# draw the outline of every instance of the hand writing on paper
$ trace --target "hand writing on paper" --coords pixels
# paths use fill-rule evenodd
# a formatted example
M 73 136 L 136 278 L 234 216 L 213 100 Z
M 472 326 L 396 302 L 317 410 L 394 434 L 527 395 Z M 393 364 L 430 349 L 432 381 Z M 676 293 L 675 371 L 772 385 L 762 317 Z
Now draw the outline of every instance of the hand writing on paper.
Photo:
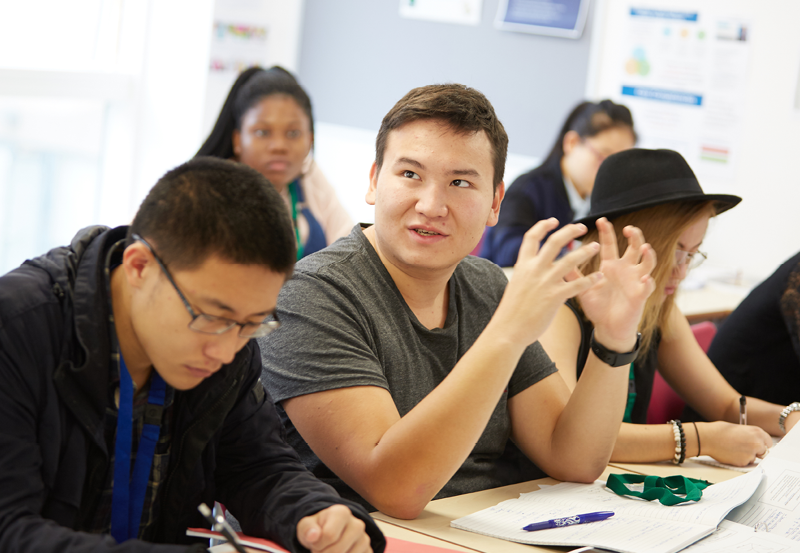
M 516 342 L 526 346 L 536 341 L 551 323 L 557 310 L 566 300 L 587 289 L 603 277 L 599 274 L 585 276 L 578 274 L 576 268 L 600 251 L 597 243 L 585 245 L 556 260 L 557 256 L 566 245 L 587 232 L 584 225 L 567 225 L 552 234 L 540 248 L 543 238 L 559 224 L 555 217 L 538 222 L 525 234 L 511 280 L 494 316 L 507 323 L 508 336 Z
M 741 425 L 720 421 L 702 424 L 702 451 L 704 455 L 709 455 L 719 462 L 736 466 L 745 466 L 754 462 L 757 457 L 763 457 L 773 444 L 772 439 L 769 434 L 759 427 L 750 425 Z
M 297 538 L 301 544 L 312 552 L 339 553 L 364 553 L 372 551 L 369 537 L 365 531 L 365 523 L 352 515 L 350 509 L 343 505 L 335 505 L 320 511 L 313 515 L 302 518 L 297 525 Z
M 628 245 L 623 255 L 620 257 L 613 225 L 604 217 L 597 221 L 601 249 L 600 254 L 601 258 L 600 271 L 605 277 L 589 289 L 579 295 L 581 306 L 585 314 L 594 325 L 596 339 L 605 346 L 618 351 L 628 351 L 634 347 L 636 331 L 639 325 L 647 299 L 655 288 L 655 280 L 650 276 L 656 265 L 656 256 L 652 247 L 645 243 L 645 239 L 640 229 L 629 225 L 623 229 L 623 235 L 628 239 Z

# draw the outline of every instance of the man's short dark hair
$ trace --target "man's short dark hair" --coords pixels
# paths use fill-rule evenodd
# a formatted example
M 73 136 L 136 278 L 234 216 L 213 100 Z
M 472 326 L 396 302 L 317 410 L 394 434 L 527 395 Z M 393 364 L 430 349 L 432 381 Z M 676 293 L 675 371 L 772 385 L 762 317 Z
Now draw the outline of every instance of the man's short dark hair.
M 191 269 L 199 266 L 214 254 L 232 263 L 262 265 L 277 273 L 291 274 L 296 258 L 296 246 L 292 223 L 283 199 L 266 178 L 257 171 L 243 164 L 211 157 L 199 157 L 191 160 L 166 173 L 151 190 L 142 203 L 128 231 L 128 244 L 132 242 L 131 236 L 135 233 L 152 242 L 164 263 L 176 269 Z
M 467 134 L 484 131 L 491 145 L 494 173 L 493 180 L 494 190 L 503 179 L 508 145 L 508 137 L 491 104 L 480 91 L 458 84 L 441 84 L 415 88 L 405 95 L 384 117 L 376 139 L 376 164 L 379 171 L 383 162 L 388 137 L 391 131 L 413 121 L 431 119 L 440 120 L 455 132 Z

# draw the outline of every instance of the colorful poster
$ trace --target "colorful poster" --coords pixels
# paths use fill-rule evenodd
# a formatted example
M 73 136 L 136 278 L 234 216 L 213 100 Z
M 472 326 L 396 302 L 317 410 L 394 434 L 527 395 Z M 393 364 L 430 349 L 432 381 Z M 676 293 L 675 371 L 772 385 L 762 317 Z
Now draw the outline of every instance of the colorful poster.
M 265 26 L 231 22 L 222 20 L 215 20 L 211 44 L 209 68 L 212 71 L 232 71 L 238 73 L 251 66 L 264 64 L 266 47 L 267 31 Z
M 501 0 L 498 9 L 496 24 L 497 28 L 509 31 L 516 31 L 578 39 L 582 34 L 588 11 L 589 0 Z
M 613 57 L 604 59 L 604 67 L 614 75 L 600 93 L 627 105 L 632 111 L 640 146 L 646 148 L 668 148 L 681 152 L 703 182 L 708 179 L 732 183 L 740 145 L 741 111 L 738 106 L 745 105 L 751 27 L 748 20 L 722 13 L 667 4 L 657 7 L 638 3 L 625 6 L 626 11 L 617 22 L 619 32 Z
M 399 12 L 401 17 L 476 26 L 480 23 L 481 17 L 483 0 L 400 0 Z

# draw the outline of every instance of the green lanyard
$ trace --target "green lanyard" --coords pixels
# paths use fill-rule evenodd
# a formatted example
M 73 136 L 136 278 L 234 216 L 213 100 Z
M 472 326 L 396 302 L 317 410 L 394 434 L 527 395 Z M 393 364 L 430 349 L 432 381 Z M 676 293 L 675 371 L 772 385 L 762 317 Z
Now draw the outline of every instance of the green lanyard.
M 710 482 L 677 475 L 664 478 L 655 476 L 648 476 L 629 474 L 610 474 L 606 486 L 618 495 L 637 497 L 650 501 L 656 499 L 663 505 L 670 506 L 688 502 L 698 502 L 702 496 L 702 490 L 709 486 Z M 631 490 L 626 484 L 644 484 L 642 492 Z
M 304 246 L 301 241 L 299 229 L 297 222 L 297 215 L 298 193 L 297 187 L 299 186 L 298 180 L 295 180 L 289 184 L 289 190 L 291 201 L 291 210 L 292 220 L 294 228 L 297 248 L 297 261 L 303 258 Z

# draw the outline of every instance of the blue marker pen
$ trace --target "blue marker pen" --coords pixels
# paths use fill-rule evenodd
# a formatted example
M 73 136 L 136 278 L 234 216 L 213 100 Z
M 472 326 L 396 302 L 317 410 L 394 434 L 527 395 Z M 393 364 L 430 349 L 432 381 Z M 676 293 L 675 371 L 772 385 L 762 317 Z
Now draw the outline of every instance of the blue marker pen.
M 600 521 L 613 517 L 615 513 L 610 511 L 601 511 L 554 519 L 546 521 L 529 524 L 522 529 L 526 531 L 535 531 L 540 530 L 574 525 Z

